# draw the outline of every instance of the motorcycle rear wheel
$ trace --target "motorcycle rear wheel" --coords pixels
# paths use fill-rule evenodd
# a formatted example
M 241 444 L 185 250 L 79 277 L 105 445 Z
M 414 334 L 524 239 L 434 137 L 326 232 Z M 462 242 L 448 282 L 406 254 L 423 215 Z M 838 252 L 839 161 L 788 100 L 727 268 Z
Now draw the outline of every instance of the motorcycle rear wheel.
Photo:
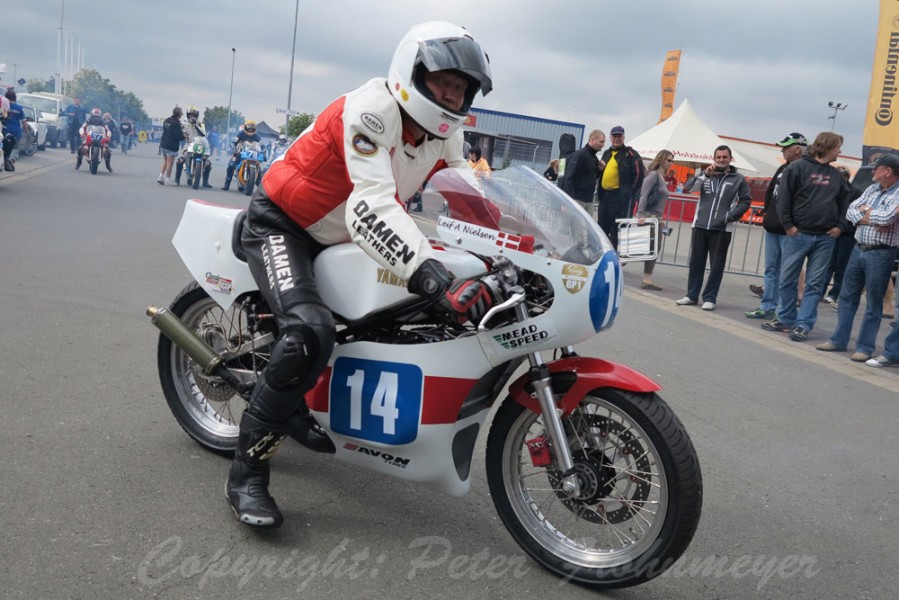
M 508 398 L 498 410 L 488 435 L 486 469 L 490 490 L 499 516 L 518 544 L 539 564 L 567 581 L 594 588 L 618 588 L 640 584 L 661 574 L 683 554 L 697 529 L 702 507 L 702 479 L 698 459 L 688 434 L 671 409 L 654 393 L 639 394 L 611 388 L 596 389 L 563 421 L 581 488 L 580 496 L 571 499 L 561 489 L 561 479 L 553 464 L 545 467 L 534 466 L 526 441 L 544 436 L 543 418 Z
M 241 416 L 246 406 L 245 400 L 220 378 L 203 374 L 200 368 L 164 334 L 160 334 L 157 350 L 158 371 L 163 392 L 171 412 L 188 435 L 204 447 L 219 454 L 231 455 L 236 447 Z M 252 335 L 246 330 L 247 316 L 240 308 L 223 309 L 194 281 L 180 292 L 169 308 L 187 326 L 219 352 L 247 343 Z M 258 372 L 268 363 L 269 346 L 262 346 L 226 362 L 232 371 L 247 373 Z

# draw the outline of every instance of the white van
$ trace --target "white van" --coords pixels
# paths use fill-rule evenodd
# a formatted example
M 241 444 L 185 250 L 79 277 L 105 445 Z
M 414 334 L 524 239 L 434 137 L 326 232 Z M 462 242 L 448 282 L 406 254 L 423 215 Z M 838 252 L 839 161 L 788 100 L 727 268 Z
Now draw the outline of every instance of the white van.
M 41 112 L 48 128 L 47 143 L 50 147 L 64 147 L 68 145 L 68 119 L 66 115 L 66 109 L 74 103 L 73 99 L 62 95 L 48 92 L 17 94 L 18 100 L 32 106 Z

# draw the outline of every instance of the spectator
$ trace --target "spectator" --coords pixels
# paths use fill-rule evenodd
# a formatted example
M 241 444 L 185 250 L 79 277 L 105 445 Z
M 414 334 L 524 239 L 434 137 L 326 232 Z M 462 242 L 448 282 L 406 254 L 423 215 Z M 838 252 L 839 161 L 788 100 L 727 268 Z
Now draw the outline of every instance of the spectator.
M 559 153 L 557 175 L 559 181 L 565 175 L 565 169 L 567 161 L 576 150 L 576 140 L 573 134 L 569 133 L 564 133 L 560 135 L 559 142 Z
M 215 161 L 219 159 L 221 139 L 217 126 L 213 126 L 207 137 L 210 145 L 210 149 L 211 155 L 215 157 Z
M 549 165 L 543 174 L 546 179 L 553 182 L 556 182 L 558 178 L 559 164 L 559 159 L 554 159 L 550 161 Z
M 731 149 L 724 144 L 714 150 L 714 164 L 707 167 L 705 171 L 685 184 L 684 190 L 688 192 L 701 181 L 701 191 L 693 222 L 689 264 L 687 294 L 675 303 L 679 305 L 697 305 L 707 262 L 711 263 L 709 276 L 702 294 L 702 310 L 715 310 L 718 293 L 723 276 L 727 253 L 735 223 L 749 210 L 751 198 L 749 186 L 745 179 L 731 164 L 733 159 Z
M 134 133 L 134 125 L 128 116 L 122 118 L 122 122 L 119 128 L 121 137 L 122 153 L 126 155 L 131 146 Z
M 9 103 L 7 114 L 3 121 L 6 133 L 3 137 L 3 146 L 4 169 L 7 171 L 15 171 L 15 165 L 18 155 L 18 146 L 23 134 L 24 109 L 17 102 L 17 96 L 13 88 L 8 88 L 5 93 L 5 97 Z
M 855 243 L 856 225 L 848 220 L 844 220 L 844 227 L 840 236 L 835 243 L 825 281 L 831 284 L 830 290 L 821 300 L 836 308 L 840 293 L 843 276 Z M 850 185 L 850 203 L 856 200 L 861 194 L 861 190 L 857 190 Z M 851 178 L 849 171 L 845 167 L 835 166 L 848 182 Z M 885 308 L 891 309 L 892 299 L 884 298 Z M 885 315 L 888 310 L 884 310 Z
M 120 137 L 120 133 L 118 125 L 109 112 L 105 112 L 102 116 L 104 122 L 111 134 L 111 140 L 110 147 L 113 148 L 119 143 Z
M 573 152 L 565 161 L 564 173 L 560 177 L 558 184 L 564 192 L 577 201 L 590 213 L 600 171 L 600 163 L 597 158 L 597 154 L 605 144 L 605 134 L 599 129 L 591 131 L 587 144 L 583 147 Z
M 79 98 L 74 98 L 73 103 L 67 107 L 66 112 L 68 127 L 68 135 L 70 146 L 70 153 L 74 154 L 80 146 L 80 137 L 79 132 L 87 117 L 86 109 L 81 106 Z
M 667 175 L 664 178 L 665 183 L 667 188 L 669 192 L 675 192 L 678 184 L 675 171 L 673 169 L 668 171 Z
M 643 182 L 636 215 L 638 225 L 644 225 L 646 218 L 657 218 L 661 221 L 670 191 L 668 183 L 662 175 L 673 164 L 674 154 L 670 151 L 661 149 L 647 168 L 647 174 Z M 662 286 L 653 282 L 652 275 L 656 260 L 644 261 L 643 280 L 640 288 L 658 291 L 663 290 Z M 660 235 L 659 240 L 664 238 Z
M 843 137 L 833 132 L 823 132 L 818 135 L 806 154 L 789 165 L 785 170 L 778 188 L 776 207 L 787 236 L 783 243 L 778 307 L 775 319 L 763 323 L 762 328 L 771 331 L 788 332 L 792 341 L 805 341 L 816 322 L 818 304 L 823 294 L 825 279 L 835 239 L 840 236 L 849 202 L 849 186 L 846 180 L 832 165 L 840 154 Z M 797 299 L 799 272 L 807 259 L 805 290 L 797 313 Z
M 476 179 L 482 180 L 485 179 L 489 179 L 491 174 L 491 168 L 486 159 L 482 157 L 481 149 L 478 147 L 472 147 L 469 152 L 468 164 L 472 169 Z
M 762 297 L 758 309 L 744 313 L 747 318 L 772 320 L 778 303 L 780 273 L 783 244 L 786 234 L 776 208 L 776 204 L 778 185 L 787 166 L 802 156 L 808 144 L 805 136 L 800 133 L 793 132 L 775 144 L 781 147 L 782 154 L 785 162 L 775 171 L 766 190 L 764 207 L 762 211 L 763 219 L 765 254 L 765 265 L 764 284 L 760 289 L 750 286 L 751 290 Z
M 850 205 L 845 218 L 857 226 L 855 237 L 857 243 L 852 250 L 843 278 L 843 283 L 838 301 L 838 318 L 836 328 L 828 341 L 815 347 L 821 351 L 846 351 L 854 319 L 859 305 L 862 289 L 866 294 L 866 309 L 859 329 L 855 353 L 849 358 L 856 362 L 865 362 L 871 359 L 880 325 L 884 294 L 888 285 L 899 246 L 899 163 L 899 155 L 882 153 L 874 163 L 873 184 L 867 188 L 861 196 Z
M 180 106 L 175 106 L 170 117 L 164 120 L 163 125 L 163 130 L 159 146 L 163 159 L 160 173 L 156 181 L 162 185 L 175 185 L 171 175 L 173 165 L 178 153 L 180 144 L 183 140 L 184 136 L 181 124 L 181 119 L 183 112 Z
M 631 147 L 624 145 L 625 132 L 622 126 L 614 126 L 611 131 L 611 147 L 603 153 L 600 164 L 602 171 L 599 188 L 599 225 L 605 232 L 616 249 L 617 247 L 617 219 L 633 216 L 635 201 L 640 192 L 644 176 L 644 166 L 640 155 Z

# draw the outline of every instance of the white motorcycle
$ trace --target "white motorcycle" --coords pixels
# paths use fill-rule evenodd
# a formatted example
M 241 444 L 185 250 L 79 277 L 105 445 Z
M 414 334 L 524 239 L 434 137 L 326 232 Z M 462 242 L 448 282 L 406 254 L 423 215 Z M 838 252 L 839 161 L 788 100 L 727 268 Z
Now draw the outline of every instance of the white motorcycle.
M 622 284 L 619 260 L 600 228 L 578 204 L 530 169 L 514 168 L 495 172 L 481 195 L 449 168 L 434 175 L 414 219 L 432 240 L 438 258 L 458 277 L 481 277 L 494 291 L 497 301 L 477 326 L 449 321 L 352 243 L 325 249 L 314 262 L 317 286 L 338 322 L 338 343 L 291 436 L 308 447 L 357 466 L 459 496 L 469 492 L 473 453 L 491 407 L 499 403 L 486 436 L 486 475 L 496 510 L 515 541 L 538 563 L 564 579 L 598 588 L 631 586 L 648 580 L 667 570 L 687 548 L 699 523 L 702 501 L 702 476 L 691 439 L 651 379 L 629 368 L 604 359 L 578 356 L 572 347 L 613 324 L 621 298 Z M 240 417 L 277 334 L 273 318 L 258 292 L 238 243 L 244 211 L 190 200 L 173 241 L 194 279 L 167 308 L 147 310 L 159 330 L 158 365 L 163 392 L 176 419 L 190 436 L 209 450 L 228 454 L 236 447 Z M 371 231 L 390 245 L 391 231 Z M 517 368 L 526 362 L 529 369 L 510 383 Z

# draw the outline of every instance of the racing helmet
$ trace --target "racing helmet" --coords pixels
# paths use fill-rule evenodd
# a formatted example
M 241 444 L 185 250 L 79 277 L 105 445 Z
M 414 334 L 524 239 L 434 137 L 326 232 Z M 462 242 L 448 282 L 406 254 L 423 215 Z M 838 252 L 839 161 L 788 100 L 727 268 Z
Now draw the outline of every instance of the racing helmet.
M 99 108 L 95 108 L 91 110 L 89 116 L 89 120 L 91 124 L 95 125 L 99 125 L 103 124 L 102 114 Z
M 430 134 L 441 139 L 447 139 L 460 128 L 479 90 L 485 95 L 493 89 L 488 56 L 465 28 L 443 21 L 431 21 L 414 26 L 403 38 L 396 49 L 388 72 L 388 88 L 402 109 Z M 425 73 L 452 69 L 469 81 L 462 106 L 457 112 L 438 103 L 423 81 Z
M 251 120 L 246 120 L 243 126 L 244 127 L 244 131 L 250 134 L 254 133 L 256 130 L 256 125 L 255 121 Z
M 195 106 L 191 106 L 187 111 L 186 115 L 188 120 L 192 124 L 196 124 L 197 120 L 198 120 L 199 114 L 198 110 Z

